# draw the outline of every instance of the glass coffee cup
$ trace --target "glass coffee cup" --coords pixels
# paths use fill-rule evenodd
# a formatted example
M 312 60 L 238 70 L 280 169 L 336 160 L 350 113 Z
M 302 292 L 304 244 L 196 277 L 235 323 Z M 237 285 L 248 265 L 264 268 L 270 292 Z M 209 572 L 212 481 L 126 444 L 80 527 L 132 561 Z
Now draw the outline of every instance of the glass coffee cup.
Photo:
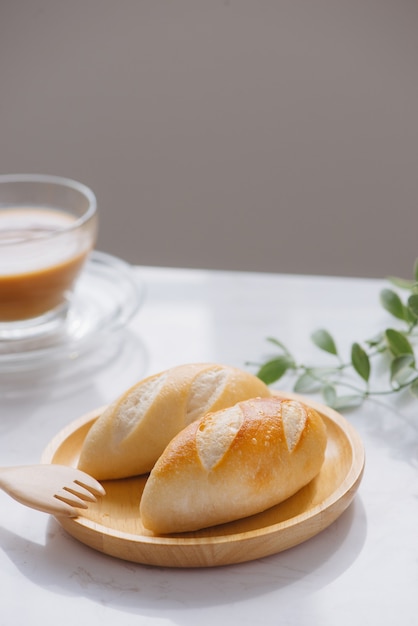
M 71 304 L 71 297 L 78 278 L 95 243 L 97 234 L 97 203 L 94 193 L 86 186 L 76 181 L 56 176 L 15 174 L 0 176 L 0 341 L 18 339 L 39 335 L 63 320 Z

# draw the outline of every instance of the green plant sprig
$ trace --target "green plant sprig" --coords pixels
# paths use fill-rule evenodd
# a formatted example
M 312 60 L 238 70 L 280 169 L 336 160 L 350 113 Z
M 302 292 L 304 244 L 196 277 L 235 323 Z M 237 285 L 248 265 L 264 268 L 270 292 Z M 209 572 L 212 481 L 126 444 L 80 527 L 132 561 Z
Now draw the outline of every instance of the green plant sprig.
M 275 383 L 286 374 L 292 374 L 296 379 L 292 389 L 298 393 L 321 393 L 325 402 L 330 406 L 339 410 L 357 407 L 370 397 L 392 394 L 407 390 L 418 399 L 418 370 L 414 347 L 418 338 L 418 258 L 414 265 L 414 280 L 406 280 L 395 277 L 388 277 L 388 281 L 394 286 L 409 293 L 403 300 L 394 289 L 386 288 L 380 292 L 380 302 L 384 309 L 403 324 L 401 329 L 389 327 L 382 330 L 374 337 L 361 342 L 352 342 L 349 360 L 343 361 L 332 334 L 325 329 L 319 329 L 312 333 L 311 339 L 315 346 L 336 358 L 335 364 L 329 367 L 308 365 L 298 362 L 288 349 L 285 344 L 273 337 L 266 338 L 279 351 L 277 355 L 258 365 L 256 375 L 268 385 Z M 386 385 L 383 389 L 372 386 L 371 379 L 376 359 L 386 371 Z

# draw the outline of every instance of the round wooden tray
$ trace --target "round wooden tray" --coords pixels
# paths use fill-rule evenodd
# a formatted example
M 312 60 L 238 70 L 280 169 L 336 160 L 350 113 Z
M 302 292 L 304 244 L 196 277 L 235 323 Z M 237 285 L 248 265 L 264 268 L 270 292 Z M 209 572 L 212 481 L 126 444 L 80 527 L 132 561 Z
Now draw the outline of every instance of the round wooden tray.
M 365 460 L 363 444 L 355 429 L 340 414 L 323 405 L 291 393 L 279 395 L 300 400 L 318 410 L 327 426 L 328 438 L 325 461 L 318 476 L 305 487 L 284 502 L 259 514 L 229 523 L 191 533 L 184 533 L 168 536 L 154 536 L 143 528 L 139 514 L 139 504 L 147 476 L 103 482 L 107 495 L 74 518 L 58 518 L 59 522 L 68 533 L 81 542 L 103 553 L 132 562 L 168 567 L 209 567 L 244 562 L 274 554 L 301 543 L 319 533 L 337 519 L 350 504 L 361 481 Z M 52 440 L 43 453 L 42 462 L 76 466 L 81 447 L 88 430 L 103 409 L 101 408 L 82 417 L 69 425 Z

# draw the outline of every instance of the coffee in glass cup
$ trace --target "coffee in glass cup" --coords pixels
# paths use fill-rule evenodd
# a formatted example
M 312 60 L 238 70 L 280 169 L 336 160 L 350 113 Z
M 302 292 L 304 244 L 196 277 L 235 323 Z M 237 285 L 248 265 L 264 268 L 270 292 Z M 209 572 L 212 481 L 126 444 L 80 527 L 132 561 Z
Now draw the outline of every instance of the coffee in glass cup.
M 0 175 L 0 340 L 21 338 L 39 334 L 49 325 L 59 322 L 65 315 L 71 302 L 71 296 L 78 277 L 96 240 L 97 230 L 97 205 L 94 193 L 85 185 L 69 179 L 54 176 L 23 175 Z

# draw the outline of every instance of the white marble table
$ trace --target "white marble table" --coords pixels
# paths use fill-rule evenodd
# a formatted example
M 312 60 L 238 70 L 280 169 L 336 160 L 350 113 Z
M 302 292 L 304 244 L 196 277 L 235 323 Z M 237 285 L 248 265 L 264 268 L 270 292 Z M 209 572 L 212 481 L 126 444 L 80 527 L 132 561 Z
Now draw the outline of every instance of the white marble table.
M 418 607 L 418 402 L 403 398 L 372 402 L 346 415 L 361 435 L 366 449 L 366 469 L 360 488 L 351 506 L 332 526 L 305 543 L 276 555 L 252 562 L 220 568 L 192 570 L 164 569 L 125 562 L 100 554 L 70 538 L 52 517 L 23 507 L 0 491 L 0 626 L 39 624 L 46 626 L 82 624 L 176 626 L 235 625 L 316 625 L 320 626 L 417 624 Z M 105 404 L 141 377 L 183 362 L 214 361 L 245 367 L 248 361 L 257 361 L 271 350 L 265 338 L 273 335 L 283 340 L 307 362 L 318 355 L 308 338 L 313 330 L 324 325 L 339 339 L 342 351 L 353 341 L 372 336 L 378 325 L 390 324 L 389 316 L 377 302 L 382 281 L 150 268 L 135 269 L 147 288 L 144 304 L 120 339 L 122 348 L 94 372 L 56 380 L 29 382 L 25 393 L 3 393 L 0 402 L 0 458 L 3 465 L 37 462 L 46 444 L 65 425 L 92 408 Z

